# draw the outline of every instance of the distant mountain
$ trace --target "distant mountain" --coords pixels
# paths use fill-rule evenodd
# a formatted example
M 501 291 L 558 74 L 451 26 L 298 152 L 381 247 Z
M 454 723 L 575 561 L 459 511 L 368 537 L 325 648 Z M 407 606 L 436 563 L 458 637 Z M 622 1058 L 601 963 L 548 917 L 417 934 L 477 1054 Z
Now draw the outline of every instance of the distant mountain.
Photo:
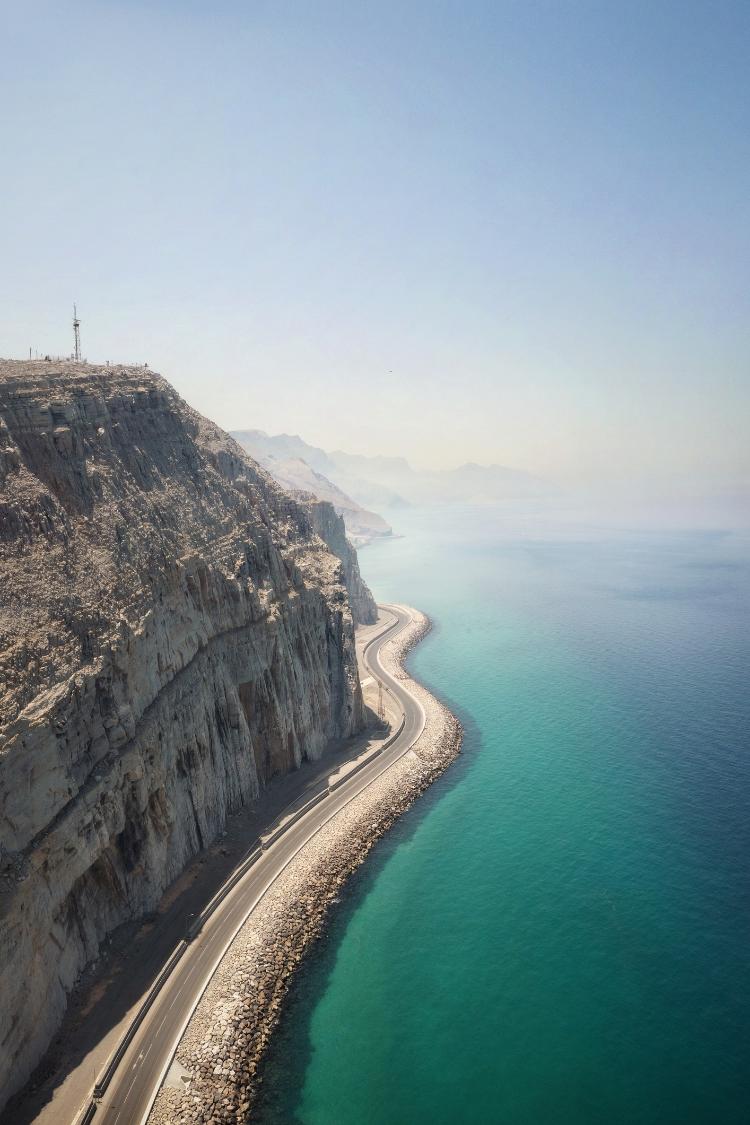
M 485 466 L 470 462 L 450 470 L 416 470 L 404 458 L 350 454 L 339 450 L 331 452 L 309 445 L 298 436 L 286 435 L 269 436 L 261 431 L 241 431 L 233 434 L 259 461 L 269 457 L 284 461 L 301 459 L 312 470 L 323 475 L 327 483 L 340 489 L 358 504 L 367 507 L 393 508 L 402 506 L 443 503 L 490 503 L 506 500 L 550 495 L 551 487 L 548 483 L 526 472 L 494 464 Z
M 549 494 L 550 484 L 526 472 L 494 464 L 485 466 L 474 463 L 467 463 L 455 469 L 422 474 L 420 484 L 429 493 L 444 500 L 479 503 Z
M 415 475 L 415 471 L 405 459 L 401 457 L 367 456 L 359 454 L 349 454 L 342 451 L 335 451 L 328 455 L 329 461 L 333 462 L 337 468 L 353 475 L 362 474 L 371 477 L 383 477 L 391 479 L 405 478 Z
M 328 476 L 335 471 L 335 465 L 324 450 L 309 444 L 296 435 L 281 434 L 272 436 L 261 430 L 252 429 L 231 432 L 233 437 L 250 452 L 255 459 L 261 461 L 266 457 L 271 457 L 279 461 L 298 459 L 303 460 L 318 473 Z
M 409 504 L 428 504 L 452 502 L 475 503 L 487 503 L 507 499 L 549 494 L 550 487 L 546 482 L 525 472 L 498 465 L 484 466 L 470 462 L 452 470 L 416 470 L 404 458 L 368 457 L 336 451 L 327 455 L 334 468 L 328 470 L 332 477 L 340 483 L 346 479 L 348 491 L 359 499 L 366 493 L 371 496 L 376 492 Z M 392 502 L 383 501 L 383 506 L 392 506 Z
M 348 495 L 336 484 L 312 465 L 330 466 L 335 473 L 335 467 L 323 451 L 308 445 L 299 438 L 286 435 L 270 436 L 261 431 L 235 431 L 232 435 L 286 490 L 313 494 L 317 499 L 329 501 L 343 518 L 349 538 L 356 548 L 379 537 L 393 534 L 390 525 L 378 514 L 368 510 Z M 301 453 L 308 456 L 304 460 Z

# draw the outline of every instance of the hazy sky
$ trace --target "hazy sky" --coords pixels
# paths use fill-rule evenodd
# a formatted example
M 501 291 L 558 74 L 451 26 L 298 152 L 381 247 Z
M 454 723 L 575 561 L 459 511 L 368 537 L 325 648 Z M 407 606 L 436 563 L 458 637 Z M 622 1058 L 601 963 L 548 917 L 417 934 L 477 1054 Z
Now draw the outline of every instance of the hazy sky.
M 294 431 L 324 447 L 408 455 L 422 465 L 492 460 L 564 479 L 635 475 L 739 479 L 750 471 L 750 3 L 646 0 L 475 2 L 353 1 L 41 3 L 2 4 L 0 184 L 0 354 L 70 349 L 70 303 L 78 301 L 85 355 L 92 360 L 146 361 L 167 376 L 190 402 L 226 427 Z

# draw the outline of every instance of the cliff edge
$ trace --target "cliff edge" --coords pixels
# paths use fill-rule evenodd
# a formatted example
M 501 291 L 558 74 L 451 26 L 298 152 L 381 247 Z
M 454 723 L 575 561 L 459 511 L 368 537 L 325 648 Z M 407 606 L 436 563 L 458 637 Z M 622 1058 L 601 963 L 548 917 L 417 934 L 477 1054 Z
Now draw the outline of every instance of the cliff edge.
M 221 832 L 227 812 L 256 797 L 270 778 L 322 754 L 329 742 L 356 733 L 365 718 L 355 659 L 353 616 L 368 620 L 371 599 L 352 558 L 339 559 L 322 540 L 341 548 L 337 515 L 291 499 L 229 436 L 188 407 L 165 380 L 141 368 L 0 361 L 0 988 L 0 1105 L 23 1084 L 59 1024 L 70 988 L 109 930 L 154 908 L 164 890 L 192 856 Z
M 373 596 L 361 576 L 356 551 L 346 534 L 345 519 L 334 508 L 330 502 L 320 500 L 314 495 L 296 491 L 295 497 L 305 506 L 314 528 L 335 556 L 339 558 L 342 564 L 342 573 L 349 595 L 351 610 L 356 624 L 374 624 L 378 619 L 378 611 Z

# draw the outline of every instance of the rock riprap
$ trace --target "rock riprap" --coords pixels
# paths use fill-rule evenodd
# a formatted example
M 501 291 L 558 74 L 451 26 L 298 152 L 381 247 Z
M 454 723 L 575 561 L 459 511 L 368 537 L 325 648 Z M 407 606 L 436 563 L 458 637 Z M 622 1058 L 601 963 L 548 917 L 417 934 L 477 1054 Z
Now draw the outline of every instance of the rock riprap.
M 362 728 L 364 712 L 356 664 L 352 615 L 346 583 L 354 570 L 329 550 L 316 530 L 339 519 L 294 501 L 224 432 L 188 407 L 165 380 L 141 368 L 0 361 L 0 988 L 0 1104 L 23 1083 L 56 1030 L 76 978 L 112 928 L 151 909 L 188 860 L 221 832 L 228 812 L 256 797 L 270 778 L 322 754 L 328 744 Z M 357 571 L 356 606 L 366 614 L 368 596 Z

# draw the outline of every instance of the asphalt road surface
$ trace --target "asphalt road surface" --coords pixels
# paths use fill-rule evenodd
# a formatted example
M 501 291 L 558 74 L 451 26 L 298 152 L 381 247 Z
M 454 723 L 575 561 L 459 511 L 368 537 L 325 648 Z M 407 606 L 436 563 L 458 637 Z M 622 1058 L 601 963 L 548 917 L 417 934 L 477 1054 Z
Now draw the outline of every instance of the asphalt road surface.
M 420 703 L 380 666 L 379 655 L 383 643 L 405 628 L 412 619 L 397 607 L 383 606 L 394 619 L 363 648 L 363 660 L 367 673 L 386 685 L 404 713 L 404 726 L 394 743 L 287 829 L 259 858 L 206 923 L 202 932 L 190 945 L 163 986 L 125 1054 L 95 1114 L 96 1125 L 140 1125 L 145 1122 L 193 1010 L 232 939 L 272 883 L 301 848 L 324 823 L 381 775 L 412 746 L 423 730 L 424 716 Z

